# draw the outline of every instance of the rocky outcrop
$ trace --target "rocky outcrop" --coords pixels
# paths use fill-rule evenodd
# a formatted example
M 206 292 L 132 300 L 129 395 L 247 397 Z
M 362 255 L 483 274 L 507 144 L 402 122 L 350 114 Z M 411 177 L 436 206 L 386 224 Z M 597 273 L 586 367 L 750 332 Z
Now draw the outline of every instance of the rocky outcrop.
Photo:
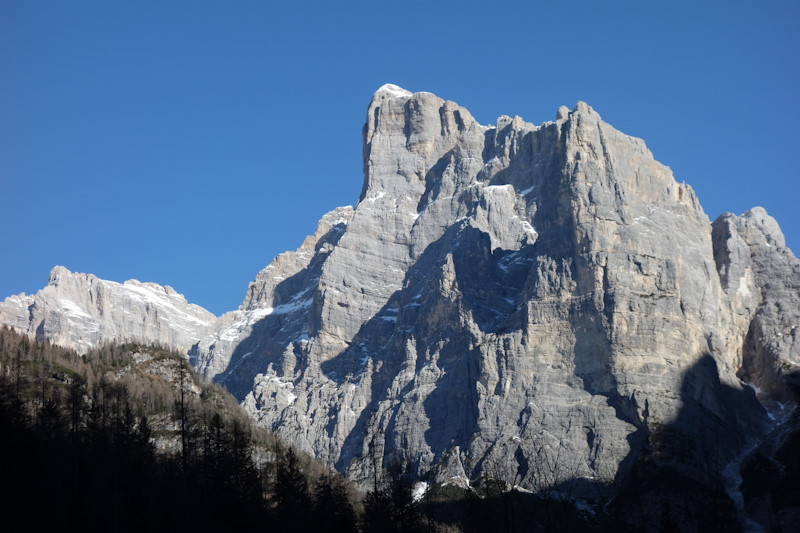
M 252 282 L 246 299 L 222 329 L 200 343 L 194 353 L 199 368 L 231 389 L 260 423 L 360 480 L 368 478 L 375 457 L 404 459 L 420 472 L 431 470 L 473 478 L 480 471 L 516 472 L 527 483 L 533 483 L 542 457 L 570 457 L 557 468 L 566 476 L 611 479 L 624 459 L 632 456 L 657 433 L 677 436 L 690 446 L 709 427 L 726 428 L 719 459 L 731 460 L 747 440 L 765 430 L 768 417 L 742 379 L 757 375 L 766 388 L 770 379 L 758 359 L 797 361 L 786 342 L 765 355 L 765 328 L 795 320 L 788 309 L 798 296 L 796 260 L 779 242 L 763 211 L 712 227 L 690 186 L 675 182 L 669 169 L 655 161 L 643 142 L 616 131 L 585 103 L 559 109 L 555 121 L 536 126 L 516 117 L 502 117 L 492 126 L 479 125 L 466 109 L 428 93 L 413 93 L 388 84 L 373 95 L 364 129 L 364 184 L 357 206 L 330 212 L 297 252 L 281 255 Z M 782 265 L 781 286 L 764 287 L 773 263 Z M 775 249 L 760 260 L 747 249 L 769 242 Z M 662 456 L 680 456 L 680 445 Z
M 252 356 L 257 351 L 262 353 L 266 350 L 282 354 L 281 371 L 294 372 L 295 352 L 301 353 L 309 341 L 308 324 L 313 301 L 314 285 L 319 281 L 322 265 L 342 234 L 353 212 L 350 206 L 336 209 L 321 218 L 314 236 L 308 236 L 297 252 L 285 252 L 259 273 L 249 286 L 246 297 L 239 309 L 222 315 L 217 327 L 192 350 L 190 356 L 198 369 L 207 377 L 215 379 L 243 396 L 253 387 L 252 376 L 256 374 L 264 361 Z
M 47 340 L 83 353 L 104 343 L 129 341 L 147 344 L 159 344 L 185 353 L 209 331 L 216 320 L 213 314 L 196 305 L 187 303 L 184 297 L 170 287 L 130 280 L 122 284 L 100 279 L 92 275 L 73 273 L 60 265 L 51 270 L 48 285 L 34 295 L 10 296 L 0 303 L 0 322 L 35 337 L 41 341 Z
M 784 382 L 786 376 L 800 371 L 800 266 L 800 262 L 785 245 L 784 237 L 776 221 L 761 208 L 755 207 L 739 217 L 726 212 L 713 222 L 713 237 L 715 245 L 715 257 L 723 289 L 728 297 L 734 334 L 729 342 L 736 350 L 734 361 L 740 377 L 758 388 L 765 400 L 791 401 L 795 398 Z

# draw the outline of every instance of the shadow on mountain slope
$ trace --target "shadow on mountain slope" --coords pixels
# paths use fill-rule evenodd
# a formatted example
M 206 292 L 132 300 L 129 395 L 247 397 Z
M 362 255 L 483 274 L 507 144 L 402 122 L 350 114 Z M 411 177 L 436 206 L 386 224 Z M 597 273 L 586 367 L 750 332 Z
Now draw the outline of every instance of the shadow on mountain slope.
M 647 440 L 642 448 L 632 450 L 627 471 L 620 469 L 614 482 L 607 487 L 611 501 L 608 508 L 617 524 L 647 530 L 712 531 L 741 531 L 744 517 L 732 498 L 738 491 L 737 483 L 726 477 L 726 467 L 737 462 L 746 448 L 764 435 L 769 426 L 767 414 L 749 387 L 735 388 L 720 382 L 716 361 L 707 353 L 685 372 L 680 391 L 682 407 L 675 420 L 662 424 L 648 422 Z
M 345 223 L 338 223 L 318 240 L 315 246 L 315 255 L 306 267 L 277 284 L 273 291 L 273 312 L 253 324 L 251 334 L 238 343 L 225 370 L 213 378 L 215 382 L 223 385 L 241 401 L 252 389 L 254 376 L 263 372 L 271 362 L 282 375 L 285 352 L 290 343 L 307 333 L 310 306 L 303 306 L 302 302 L 313 297 L 313 280 L 318 279 L 329 254 L 318 253 L 324 245 L 335 246 L 344 233 Z M 295 349 L 290 356 L 299 357 L 303 355 Z
M 653 424 L 640 426 L 646 437 L 624 462 L 630 467 L 621 468 L 614 480 L 566 479 L 554 485 L 531 478 L 534 492 L 520 491 L 501 481 L 482 478 L 474 481 L 471 491 L 452 486 L 439 486 L 423 503 L 424 512 L 442 522 L 458 526 L 464 531 L 510 532 L 529 531 L 743 531 L 746 518 L 737 502 L 738 481 L 725 474 L 735 471 L 745 449 L 764 434 L 768 417 L 750 389 L 733 387 L 721 383 L 714 358 L 706 354 L 685 371 L 680 390 L 683 407 L 673 421 L 662 425 Z M 800 415 L 795 410 L 793 431 L 781 436 L 767 454 L 771 462 L 771 469 L 756 474 L 768 459 L 758 456 L 751 480 L 745 472 L 742 488 L 746 505 L 749 489 L 759 490 L 758 497 L 763 498 L 766 491 L 759 483 L 768 485 L 774 508 L 785 517 L 797 512 L 792 506 L 798 461 L 795 447 L 800 436 Z M 565 465 L 548 462 L 539 472 L 558 472 Z M 793 524 L 785 520 L 764 525 Z M 553 461 L 554 455 L 543 459 Z
M 365 449 L 364 437 L 373 416 L 380 420 L 382 467 L 399 455 L 413 463 L 419 458 L 409 456 L 400 436 L 407 428 L 397 426 L 419 422 L 427 425 L 423 439 L 437 460 L 452 446 L 466 444 L 476 427 L 478 398 L 475 389 L 483 354 L 475 346 L 477 338 L 462 326 L 468 313 L 482 335 L 505 332 L 517 326 L 517 305 L 509 301 L 510 295 L 523 292 L 537 245 L 517 251 L 492 250 L 487 233 L 466 224 L 454 226 L 427 248 L 407 274 L 402 289 L 394 294 L 377 314 L 365 322 L 348 349 L 321 363 L 322 371 L 341 380 L 357 380 L 370 358 L 374 369 L 371 387 L 371 406 L 363 410 L 343 446 L 343 454 L 336 468 L 345 471 L 351 457 L 360 457 Z M 750 388 L 734 388 L 721 383 L 715 359 L 706 354 L 684 373 L 680 393 L 683 406 L 675 420 L 662 424 L 639 419 L 628 457 L 623 460 L 616 479 L 608 483 L 571 480 L 561 483 L 558 492 L 573 494 L 594 491 L 605 496 L 594 501 L 598 511 L 604 507 L 609 513 L 608 520 L 646 529 L 673 523 L 688 531 L 686 524 L 713 523 L 735 531 L 741 517 L 727 490 L 723 468 L 737 458 L 747 444 L 764 433 L 767 423 L 766 414 Z M 308 309 L 295 314 L 272 314 L 257 322 L 252 335 L 237 346 L 228 369 L 217 381 L 240 383 L 241 395 L 250 391 L 253 377 L 272 361 L 277 367 L 287 345 L 309 321 Z M 320 271 L 327 256 L 316 256 L 305 269 L 276 286 L 276 305 L 289 304 Z M 422 369 L 435 367 L 440 372 L 427 383 L 431 391 L 422 402 L 423 410 L 410 410 L 415 402 L 405 402 L 406 395 L 419 384 Z M 589 383 L 592 393 L 607 395 L 610 405 L 618 401 L 624 411 L 625 399 L 608 392 L 608 384 Z M 576 352 L 602 350 L 586 342 L 576 345 Z M 253 357 L 250 365 L 248 355 L 257 349 L 266 356 Z M 602 338 L 602 330 L 591 332 L 590 338 Z M 396 381 L 405 368 L 409 377 Z
M 407 273 L 401 290 L 394 293 L 380 311 L 362 326 L 348 349 L 322 363 L 323 372 L 338 379 L 357 379 L 371 359 L 374 370 L 371 386 L 371 407 L 362 411 L 343 448 L 343 457 L 336 467 L 343 469 L 350 457 L 361 455 L 364 435 L 373 415 L 383 420 L 386 442 L 385 457 L 398 453 L 414 463 L 416 458 L 406 456 L 407 449 L 395 449 L 392 439 L 396 434 L 399 413 L 403 408 L 407 421 L 429 425 L 423 438 L 437 459 L 451 446 L 466 443 L 475 430 L 478 400 L 475 389 L 482 356 L 476 338 L 465 327 L 465 321 L 473 323 L 482 334 L 498 333 L 509 327 L 509 320 L 520 310 L 516 300 L 523 288 L 530 266 L 531 245 L 516 251 L 492 250 L 489 235 L 465 222 L 449 228 L 441 238 L 428 246 Z M 405 403 L 405 396 L 425 379 L 433 392 L 423 401 L 424 411 L 413 411 L 415 402 Z M 408 378 L 398 378 L 405 368 L 411 373 Z
M 509 313 L 505 319 L 490 318 L 496 296 L 485 289 L 487 281 L 506 282 L 509 293 L 521 290 L 531 265 L 520 262 L 511 273 L 501 267 L 505 258 L 514 253 L 533 258 L 534 250 L 510 251 L 491 250 L 486 233 L 464 224 L 449 229 L 441 239 L 427 248 L 407 274 L 403 289 L 395 293 L 381 310 L 364 324 L 349 348 L 321 364 L 323 372 L 350 380 L 357 379 L 368 358 L 375 364 L 371 390 L 371 407 L 364 409 L 344 445 L 338 469 L 345 470 L 350 458 L 362 455 L 367 427 L 373 415 L 383 420 L 385 445 L 381 451 L 383 467 L 397 454 L 407 458 L 401 439 L 393 440 L 401 430 L 398 415 L 407 423 L 413 423 L 413 413 L 400 411 L 415 402 L 404 402 L 423 368 L 434 363 L 447 379 L 436 378 L 428 384 L 433 388 L 415 415 L 427 417 L 424 439 L 437 459 L 450 447 L 467 442 L 476 425 L 477 401 L 474 384 L 479 380 L 481 351 L 474 347 L 475 337 L 459 325 L 465 313 L 471 313 L 481 333 L 504 332 L 517 308 L 505 302 Z M 739 531 L 744 518 L 733 498 L 738 490 L 723 473 L 726 466 L 739 459 L 744 449 L 767 431 L 768 416 L 751 389 L 728 386 L 721 382 L 715 359 L 707 353 L 684 372 L 680 389 L 682 408 L 674 420 L 661 424 L 646 419 L 639 421 L 629 456 L 624 459 L 615 480 L 607 482 L 571 479 L 561 483 L 554 492 L 564 494 L 598 494 L 592 504 L 599 529 L 626 527 L 647 530 L 670 527 L 684 532 L 702 529 Z M 791 453 L 800 432 L 795 411 L 795 425 L 768 454 L 750 455 L 743 469 L 745 506 L 761 505 L 761 512 L 791 513 L 791 501 L 774 488 L 782 483 L 791 485 L 798 466 Z M 264 358 L 256 369 L 246 366 L 248 353 L 259 346 L 269 362 L 278 362 L 288 341 L 287 326 L 307 324 L 307 310 L 288 321 L 289 315 L 271 315 L 258 322 L 253 334 L 238 345 L 225 376 L 249 370 L 238 380 L 247 393 L 255 374 L 263 371 Z M 305 269 L 277 286 L 285 304 L 295 297 L 303 283 L 319 275 L 325 258 L 316 256 Z M 518 494 L 515 499 L 538 501 L 525 512 L 558 502 L 564 516 L 555 512 L 549 520 L 573 520 L 570 516 L 584 516 L 575 506 L 547 496 Z M 521 515 L 514 530 L 535 530 L 546 527 L 540 517 L 530 521 Z M 440 289 L 448 279 L 449 267 L 459 290 L 448 298 Z M 391 387 L 405 367 L 411 375 L 391 394 Z M 507 505 L 488 496 L 480 506 Z M 467 268 L 480 272 L 474 277 L 457 275 Z M 626 401 L 608 394 L 610 404 Z M 778 472 L 777 485 L 771 485 L 771 473 Z M 576 351 L 593 348 L 585 343 L 576 346 Z M 424 328 L 413 329 L 424 321 Z M 278 336 L 282 330 L 286 343 Z
M 786 387 L 793 396 L 793 405 L 783 406 L 792 410 L 748 456 L 742 461 L 740 471 L 742 479 L 741 491 L 748 518 L 759 524 L 767 531 L 792 531 L 800 521 L 800 492 L 797 487 L 800 476 L 800 411 L 797 407 L 800 403 L 800 370 L 784 375 Z

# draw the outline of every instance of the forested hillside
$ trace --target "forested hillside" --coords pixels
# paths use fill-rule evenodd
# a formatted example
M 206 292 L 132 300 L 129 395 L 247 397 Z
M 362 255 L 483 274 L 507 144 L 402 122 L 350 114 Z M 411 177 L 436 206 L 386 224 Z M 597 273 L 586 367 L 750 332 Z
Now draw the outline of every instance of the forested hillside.
M 253 428 L 233 398 L 218 386 L 202 383 L 183 357 L 160 348 L 135 345 L 110 345 L 81 356 L 70 350 L 34 341 L 5 328 L 0 329 L 0 429 L 5 451 L 0 457 L 2 526 L 3 531 L 155 531 L 242 531 L 317 525 L 323 530 L 354 530 L 357 524 L 349 490 L 339 476 L 283 445 L 266 433 Z M 324 520 L 324 524 L 311 524 L 315 515 Z

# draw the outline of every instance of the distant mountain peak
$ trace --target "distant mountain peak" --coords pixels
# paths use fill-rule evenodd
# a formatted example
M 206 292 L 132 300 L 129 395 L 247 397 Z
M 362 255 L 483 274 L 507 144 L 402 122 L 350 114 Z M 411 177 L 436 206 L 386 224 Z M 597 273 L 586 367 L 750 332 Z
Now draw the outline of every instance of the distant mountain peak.
M 0 321 L 39 339 L 74 348 L 81 353 L 106 343 L 129 341 L 162 344 L 178 350 L 187 351 L 202 338 L 217 319 L 214 315 L 197 305 L 188 303 L 185 298 L 171 287 L 131 279 L 121 283 L 101 279 L 91 274 L 74 273 L 62 265 L 51 269 L 47 286 L 33 295 L 25 297 L 10 297 L 0 303 Z

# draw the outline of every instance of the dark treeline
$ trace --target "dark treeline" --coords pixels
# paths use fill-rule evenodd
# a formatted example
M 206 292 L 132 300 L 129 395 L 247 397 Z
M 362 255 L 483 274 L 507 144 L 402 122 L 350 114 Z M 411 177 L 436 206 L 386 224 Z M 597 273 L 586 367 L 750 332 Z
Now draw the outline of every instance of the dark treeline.
M 38 343 L 3 327 L 0 331 L 0 433 L 4 443 L 0 461 L 0 513 L 3 531 L 308 531 L 355 531 L 357 527 L 353 491 L 343 480 L 265 434 L 253 429 L 233 398 L 217 387 L 201 383 L 183 357 L 162 349 L 129 344 L 104 347 L 82 356 L 48 343 Z

